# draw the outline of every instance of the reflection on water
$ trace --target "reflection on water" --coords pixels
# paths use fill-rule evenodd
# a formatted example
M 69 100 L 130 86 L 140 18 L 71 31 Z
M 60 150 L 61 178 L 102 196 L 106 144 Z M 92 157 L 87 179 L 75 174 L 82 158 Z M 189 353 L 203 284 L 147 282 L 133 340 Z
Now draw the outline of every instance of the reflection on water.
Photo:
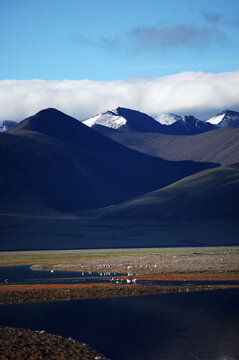
M 97 350 L 113 360 L 232 360 L 239 359 L 239 344 L 238 340 L 239 328 L 239 290 L 225 290 L 219 291 L 144 296 L 124 298 L 100 299 L 62 302 L 9 305 L 0 307 L 0 324 L 39 330 L 43 329 L 47 332 L 74 338 L 87 343 Z

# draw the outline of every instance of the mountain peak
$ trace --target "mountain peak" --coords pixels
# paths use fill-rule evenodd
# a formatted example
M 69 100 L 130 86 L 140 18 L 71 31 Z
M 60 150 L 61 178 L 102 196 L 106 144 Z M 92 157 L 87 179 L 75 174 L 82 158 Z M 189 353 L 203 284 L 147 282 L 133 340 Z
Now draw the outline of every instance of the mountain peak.
M 162 127 L 162 125 L 158 123 L 155 119 L 148 115 L 139 111 L 121 107 L 117 107 L 116 109 L 109 111 L 104 112 L 97 115 L 93 117 L 83 121 L 84 124 L 90 127 L 95 127 L 99 125 L 106 127 L 123 131 L 127 130 L 139 132 L 159 132 Z
M 216 125 L 220 127 L 228 126 L 239 127 L 239 112 L 234 111 L 232 110 L 226 109 L 219 113 L 215 116 L 207 120 L 207 123 L 210 123 Z
M 114 110 L 109 110 L 105 112 L 96 115 L 91 118 L 84 120 L 83 123 L 89 127 L 92 127 L 100 125 L 105 127 L 114 129 L 118 129 L 125 125 L 126 125 L 127 120 L 123 117 L 118 115 L 118 108 Z
M 84 140 L 85 135 L 86 135 L 93 130 L 88 128 L 78 120 L 54 108 L 47 108 L 38 112 L 34 115 L 27 118 L 23 120 L 12 129 L 7 132 L 14 133 L 19 133 L 19 131 L 32 131 L 37 133 L 41 133 L 45 135 L 67 141 L 73 143 L 77 143 Z M 95 135 L 98 136 L 98 134 Z
M 161 124 L 164 125 L 170 125 L 176 122 L 177 121 L 182 119 L 182 117 L 178 115 L 171 113 L 161 113 L 157 114 L 151 114 L 152 117 Z
M 206 132 L 211 130 L 215 130 L 216 126 L 202 121 L 191 115 L 188 115 L 184 116 L 180 119 L 172 124 L 168 126 L 168 133 L 180 135 L 194 135 Z
M 182 117 L 182 121 L 186 123 L 195 123 L 199 121 L 201 121 L 192 115 L 186 115 Z

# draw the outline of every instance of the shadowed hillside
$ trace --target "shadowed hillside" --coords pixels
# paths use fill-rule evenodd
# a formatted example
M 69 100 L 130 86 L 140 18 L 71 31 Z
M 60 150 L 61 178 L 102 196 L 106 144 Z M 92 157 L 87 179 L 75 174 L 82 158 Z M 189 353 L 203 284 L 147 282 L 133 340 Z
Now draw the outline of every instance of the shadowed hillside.
M 96 215 L 101 218 L 128 219 L 141 219 L 148 220 L 188 222 L 193 221 L 238 221 L 239 219 L 239 164 L 232 166 L 224 167 L 208 170 L 192 175 L 164 188 L 144 195 L 127 202 L 104 209 L 99 209 Z
M 145 155 L 129 149 L 96 132 L 73 118 L 55 109 L 46 109 L 24 120 L 8 132 L 0 135 L 0 156 L 1 168 L 0 187 L 1 205 L 2 209 L 27 209 L 43 207 L 66 211 L 78 210 L 110 205 L 167 185 L 190 174 L 212 167 L 210 163 L 178 162 L 171 162 Z
M 220 163 L 223 165 L 228 165 L 239 162 L 239 128 L 227 127 L 192 136 L 184 136 L 170 135 L 151 133 L 128 133 L 128 134 L 115 130 L 109 129 L 107 130 L 102 127 L 96 127 L 96 130 L 101 132 L 115 141 L 133 149 L 140 151 L 153 156 L 157 156 L 169 160 L 182 160 L 205 161 Z

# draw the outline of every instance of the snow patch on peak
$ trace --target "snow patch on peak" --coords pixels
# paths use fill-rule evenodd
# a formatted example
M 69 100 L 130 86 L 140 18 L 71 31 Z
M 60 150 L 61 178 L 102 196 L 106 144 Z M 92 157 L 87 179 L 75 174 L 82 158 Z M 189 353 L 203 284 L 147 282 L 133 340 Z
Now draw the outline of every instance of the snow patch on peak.
M 219 114 L 211 118 L 206 121 L 208 123 L 210 123 L 214 125 L 218 125 L 224 118 L 226 115 L 226 113 L 222 113 L 224 114 Z
M 170 125 L 182 119 L 181 116 L 175 114 L 169 113 L 163 113 L 159 114 L 153 114 L 151 115 L 155 120 L 163 125 Z
M 83 121 L 84 124 L 90 127 L 94 126 L 95 125 L 99 125 L 114 129 L 118 129 L 123 126 L 127 124 L 127 120 L 124 117 L 120 116 L 117 115 L 117 109 L 115 110 L 109 111 L 102 113 L 99 114 L 93 117 Z
M 234 111 L 230 110 L 225 110 L 213 117 L 206 121 L 217 125 L 220 127 L 230 126 L 239 127 L 239 112 Z

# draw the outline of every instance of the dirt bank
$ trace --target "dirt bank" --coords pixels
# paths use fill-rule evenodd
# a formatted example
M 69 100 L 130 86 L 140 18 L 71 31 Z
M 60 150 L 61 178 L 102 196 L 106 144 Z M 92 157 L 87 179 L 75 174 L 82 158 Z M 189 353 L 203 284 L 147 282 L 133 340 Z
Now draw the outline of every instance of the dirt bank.
M 38 332 L 29 330 L 19 329 L 7 327 L 0 327 L 0 360 L 41 360 L 45 359 L 50 360 L 77 360 L 93 360 L 97 359 L 102 360 L 106 360 L 106 358 L 97 353 L 84 344 L 69 338 L 69 339 L 54 335 L 47 334 L 42 331 Z

